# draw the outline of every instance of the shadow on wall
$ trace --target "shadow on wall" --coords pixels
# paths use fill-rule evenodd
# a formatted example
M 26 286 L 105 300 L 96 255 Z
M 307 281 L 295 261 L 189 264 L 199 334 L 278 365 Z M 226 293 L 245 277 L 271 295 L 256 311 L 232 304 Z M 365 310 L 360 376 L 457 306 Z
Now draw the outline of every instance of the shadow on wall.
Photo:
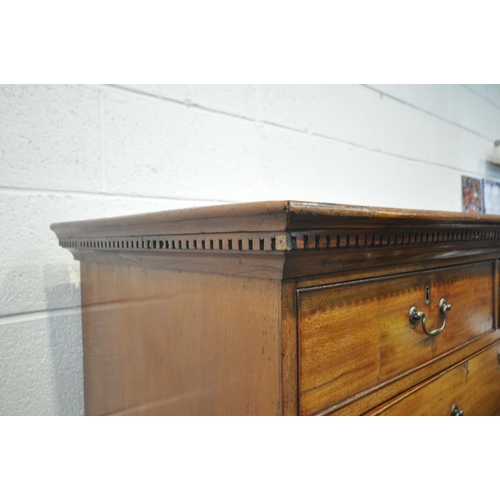
M 48 350 L 50 358 L 49 364 L 51 371 L 49 383 L 52 387 L 52 405 L 55 415 L 83 415 L 84 411 L 83 386 L 83 352 L 81 310 L 79 306 L 70 310 L 57 310 L 61 302 L 61 297 L 80 297 L 80 285 L 79 276 L 74 276 L 74 270 L 63 264 L 45 264 L 44 269 L 44 283 L 54 283 L 54 275 L 58 276 L 59 283 L 45 287 L 47 310 L 56 310 L 47 317 Z
M 19 282 L 27 281 L 38 282 L 38 287 L 43 287 L 44 283 L 55 283 L 54 274 L 57 274 L 61 284 L 45 286 L 46 306 L 43 311 L 27 311 L 23 314 L 8 312 L 18 309 L 20 303 L 3 304 L 4 321 L 0 325 L 0 415 L 83 415 L 83 371 L 81 321 L 80 307 L 60 308 L 57 298 L 64 294 L 79 294 L 79 282 L 71 282 L 69 267 L 62 264 L 47 264 L 43 266 L 14 266 L 15 271 L 8 272 L 3 276 L 1 285 L 8 294 L 11 289 L 14 296 L 19 287 Z M 38 291 L 38 298 L 31 305 L 41 304 L 43 289 Z
M 43 266 L 16 266 L 2 277 L 1 284 L 3 289 L 13 301 L 2 305 L 3 320 L 0 326 L 0 415 L 83 415 L 83 367 L 80 307 L 72 307 L 60 308 L 61 294 L 72 296 L 79 292 L 79 282 L 70 279 L 71 268 L 62 264 L 48 264 Z M 31 302 L 32 306 L 43 303 L 42 293 L 46 294 L 46 304 L 42 311 L 26 311 L 22 314 L 14 312 L 21 306 L 15 291 L 21 289 L 20 282 L 33 282 L 32 290 L 38 287 L 38 297 Z M 46 285 L 55 282 L 55 273 L 61 282 L 55 285 Z

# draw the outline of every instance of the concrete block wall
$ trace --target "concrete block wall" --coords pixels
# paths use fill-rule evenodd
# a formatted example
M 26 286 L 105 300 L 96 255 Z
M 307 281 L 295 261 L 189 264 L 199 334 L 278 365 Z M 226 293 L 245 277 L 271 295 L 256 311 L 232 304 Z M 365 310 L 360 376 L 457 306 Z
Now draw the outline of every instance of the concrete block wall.
M 221 203 L 279 199 L 290 199 L 407 208 L 461 211 L 461 175 L 500 178 L 500 148 L 494 148 L 493 141 L 500 138 L 500 85 L 69 85 L 0 85 L 0 355 L 0 415 L 83 415 L 83 389 L 79 267 L 67 250 L 60 249 L 49 227 L 53 222 L 103 217 Z

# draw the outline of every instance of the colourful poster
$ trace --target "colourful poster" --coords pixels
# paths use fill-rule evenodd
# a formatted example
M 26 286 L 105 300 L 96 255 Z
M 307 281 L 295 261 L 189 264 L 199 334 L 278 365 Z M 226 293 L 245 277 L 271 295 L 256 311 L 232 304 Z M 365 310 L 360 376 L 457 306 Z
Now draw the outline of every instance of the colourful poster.
M 483 213 L 483 196 L 481 179 L 473 178 L 465 176 L 462 176 L 462 211 L 470 213 Z

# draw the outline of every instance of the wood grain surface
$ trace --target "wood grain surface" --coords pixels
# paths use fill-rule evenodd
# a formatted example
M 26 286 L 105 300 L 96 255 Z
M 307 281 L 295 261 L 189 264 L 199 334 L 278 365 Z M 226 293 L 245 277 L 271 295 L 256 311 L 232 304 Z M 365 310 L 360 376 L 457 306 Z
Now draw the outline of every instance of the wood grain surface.
M 132 265 L 158 267 L 158 261 L 161 257 L 171 269 L 180 268 L 196 272 L 231 274 L 277 279 L 303 277 L 355 269 L 388 266 L 396 261 L 408 264 L 445 259 L 475 256 L 479 257 L 497 250 L 500 244 L 500 218 L 496 216 L 423 211 L 416 211 L 289 201 L 271 201 L 195 208 L 114 218 L 51 224 L 62 246 L 72 252 L 75 259 L 92 262 L 107 262 L 119 265 Z M 262 262 L 251 270 L 252 263 Z
M 325 203 L 294 201 L 268 201 L 262 202 L 231 204 L 183 209 L 152 213 L 83 221 L 56 223 L 51 226 L 59 238 L 72 237 L 148 234 L 173 234 L 251 231 L 256 229 L 260 231 L 304 230 L 372 226 L 385 227 L 402 225 L 411 226 L 422 226 L 423 221 L 428 227 L 456 228 L 482 225 L 486 223 L 498 226 L 500 222 L 500 217 L 495 215 L 467 214 L 454 212 L 422 211 L 374 207 L 353 206 Z
M 465 416 L 500 415 L 500 369 L 499 365 L 500 343 L 491 347 L 454 367 L 415 387 L 367 414 L 376 415 L 450 416 L 453 405 L 457 405 L 459 410 L 463 411 Z
M 279 281 L 155 270 L 88 263 L 82 263 L 82 291 L 84 342 L 85 410 L 87 415 L 117 414 L 140 415 L 274 415 L 281 413 L 279 327 L 280 293 Z
M 456 402 L 467 414 L 498 413 L 496 392 L 500 382 L 493 366 L 499 339 L 500 216 L 407 210 L 291 201 L 271 201 L 206 207 L 95 220 L 52 224 L 60 244 L 81 261 L 85 399 L 87 415 L 277 415 L 446 414 Z M 441 297 L 452 305 L 444 331 L 434 338 L 424 334 L 421 323 L 412 327 L 408 314 L 412 306 L 425 313 L 429 329 L 438 329 L 445 319 L 438 308 Z M 430 289 L 430 301 L 425 300 L 425 287 Z
M 299 385 L 301 414 L 312 414 L 418 366 L 494 328 L 494 262 L 489 262 L 384 279 L 362 280 L 358 282 L 300 290 L 298 295 L 299 325 Z M 445 330 L 436 337 L 430 337 L 423 332 L 421 324 L 414 328 L 410 323 L 408 315 L 410 307 L 415 306 L 427 316 L 428 327 L 434 329 L 442 326 L 443 318 L 438 309 L 440 298 L 445 298 L 451 305 Z M 430 304 L 425 304 L 425 289 L 430 286 Z M 321 398 L 315 398 L 315 388 L 321 388 Z

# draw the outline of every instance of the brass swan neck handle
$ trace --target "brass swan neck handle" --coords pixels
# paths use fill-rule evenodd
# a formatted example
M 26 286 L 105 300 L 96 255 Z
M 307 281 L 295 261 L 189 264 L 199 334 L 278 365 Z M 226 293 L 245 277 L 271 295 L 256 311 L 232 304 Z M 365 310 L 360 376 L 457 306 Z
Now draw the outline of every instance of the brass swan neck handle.
M 425 333 L 430 336 L 435 336 L 439 334 L 444 330 L 446 326 L 447 318 L 446 312 L 451 310 L 451 306 L 443 297 L 439 303 L 439 309 L 442 314 L 444 318 L 443 324 L 440 328 L 430 331 L 427 330 L 426 319 L 425 313 L 418 311 L 416 306 L 411 306 L 409 313 L 409 319 L 412 326 L 418 325 L 419 321 L 422 320 L 422 326 Z

